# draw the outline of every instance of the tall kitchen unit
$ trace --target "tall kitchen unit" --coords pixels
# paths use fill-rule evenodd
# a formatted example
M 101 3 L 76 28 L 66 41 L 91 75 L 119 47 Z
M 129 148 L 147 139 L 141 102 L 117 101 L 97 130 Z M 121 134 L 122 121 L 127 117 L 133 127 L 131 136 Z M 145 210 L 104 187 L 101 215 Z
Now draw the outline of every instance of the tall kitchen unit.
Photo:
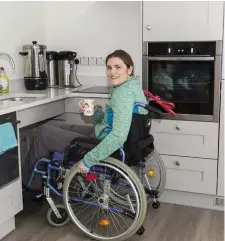
M 224 120 L 224 103 L 225 99 L 224 98 L 224 94 L 225 68 L 225 18 L 224 16 L 224 21 L 223 28 L 224 26 L 223 33 L 223 46 L 222 65 L 222 72 L 221 91 L 221 99 L 220 118 L 220 123 L 219 142 L 219 152 L 218 171 L 218 178 L 217 195 L 220 196 L 224 196 Z M 225 12 L 225 5 L 224 7 L 224 14 Z

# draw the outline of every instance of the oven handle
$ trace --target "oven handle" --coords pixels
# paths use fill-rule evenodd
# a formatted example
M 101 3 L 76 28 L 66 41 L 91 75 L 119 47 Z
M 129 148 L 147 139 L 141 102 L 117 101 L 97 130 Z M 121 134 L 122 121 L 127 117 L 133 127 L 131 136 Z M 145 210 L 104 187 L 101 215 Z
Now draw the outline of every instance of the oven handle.
M 161 61 L 213 61 L 216 59 L 213 57 L 198 57 L 200 56 L 192 57 L 194 56 L 188 57 L 189 56 L 185 57 L 170 57 L 172 56 L 168 57 L 158 57 L 142 56 L 148 60 Z

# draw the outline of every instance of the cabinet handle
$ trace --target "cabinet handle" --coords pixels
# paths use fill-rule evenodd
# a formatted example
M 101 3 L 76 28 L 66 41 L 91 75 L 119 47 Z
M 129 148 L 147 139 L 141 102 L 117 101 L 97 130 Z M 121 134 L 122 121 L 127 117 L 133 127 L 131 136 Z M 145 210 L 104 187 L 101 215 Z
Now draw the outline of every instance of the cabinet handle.
M 177 160 L 175 163 L 176 166 L 180 166 L 180 164 Z
M 146 28 L 147 30 L 151 30 L 153 28 L 149 25 L 147 25 Z
M 176 127 L 177 130 L 180 130 L 181 128 L 178 124 Z
M 22 122 L 19 120 L 18 119 L 16 123 L 19 124 Z

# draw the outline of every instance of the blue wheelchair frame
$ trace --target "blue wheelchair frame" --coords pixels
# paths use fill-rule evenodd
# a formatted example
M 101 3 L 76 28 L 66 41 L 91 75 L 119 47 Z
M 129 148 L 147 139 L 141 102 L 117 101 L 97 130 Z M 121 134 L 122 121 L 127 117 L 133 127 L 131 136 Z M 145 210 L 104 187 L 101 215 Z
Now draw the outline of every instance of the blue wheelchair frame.
M 35 173 L 40 174 L 44 175 L 42 176 L 47 176 L 46 180 L 45 187 L 48 188 L 55 193 L 58 197 L 63 197 L 63 195 L 59 192 L 52 186 L 50 182 L 51 178 L 51 171 L 55 170 L 53 171 L 61 172 L 66 170 L 60 166 L 60 164 L 64 157 L 64 153 L 55 152 L 53 156 L 53 160 L 50 160 L 46 158 L 41 158 L 43 159 L 38 160 L 34 167 L 34 168 L 28 183 L 28 187 L 30 187 Z M 82 202 L 90 205 L 99 207 L 100 205 L 96 203 L 86 201 L 81 198 L 72 198 L 72 201 L 78 202 Z M 43 163 L 47 164 L 47 173 L 46 171 L 42 171 L 38 169 L 38 164 Z M 146 104 L 138 102 L 137 101 L 134 105 L 134 109 L 136 107 L 141 107 L 146 108 Z M 124 148 L 119 148 L 122 159 L 123 160 L 120 161 L 125 162 L 125 153 L 123 149 Z M 121 213 L 125 212 L 121 209 L 115 208 L 110 208 L 110 210 Z M 73 162 L 69 162 L 69 170 L 75 163 Z M 145 165 L 140 163 L 137 167 L 142 168 L 146 167 L 145 166 Z M 53 166 L 51 161 L 56 161 L 58 165 L 58 167 L 55 162 Z

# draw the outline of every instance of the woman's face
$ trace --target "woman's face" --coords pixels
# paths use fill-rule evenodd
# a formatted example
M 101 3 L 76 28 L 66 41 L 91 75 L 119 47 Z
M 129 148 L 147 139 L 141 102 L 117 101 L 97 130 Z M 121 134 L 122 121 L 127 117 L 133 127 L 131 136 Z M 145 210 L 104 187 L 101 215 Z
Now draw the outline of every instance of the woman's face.
M 117 57 L 113 57 L 109 59 L 107 63 L 107 75 L 110 80 L 112 85 L 114 86 L 118 86 L 122 84 L 131 74 L 133 69 L 133 66 L 132 66 L 128 69 L 126 65 L 123 61 L 123 60 Z

